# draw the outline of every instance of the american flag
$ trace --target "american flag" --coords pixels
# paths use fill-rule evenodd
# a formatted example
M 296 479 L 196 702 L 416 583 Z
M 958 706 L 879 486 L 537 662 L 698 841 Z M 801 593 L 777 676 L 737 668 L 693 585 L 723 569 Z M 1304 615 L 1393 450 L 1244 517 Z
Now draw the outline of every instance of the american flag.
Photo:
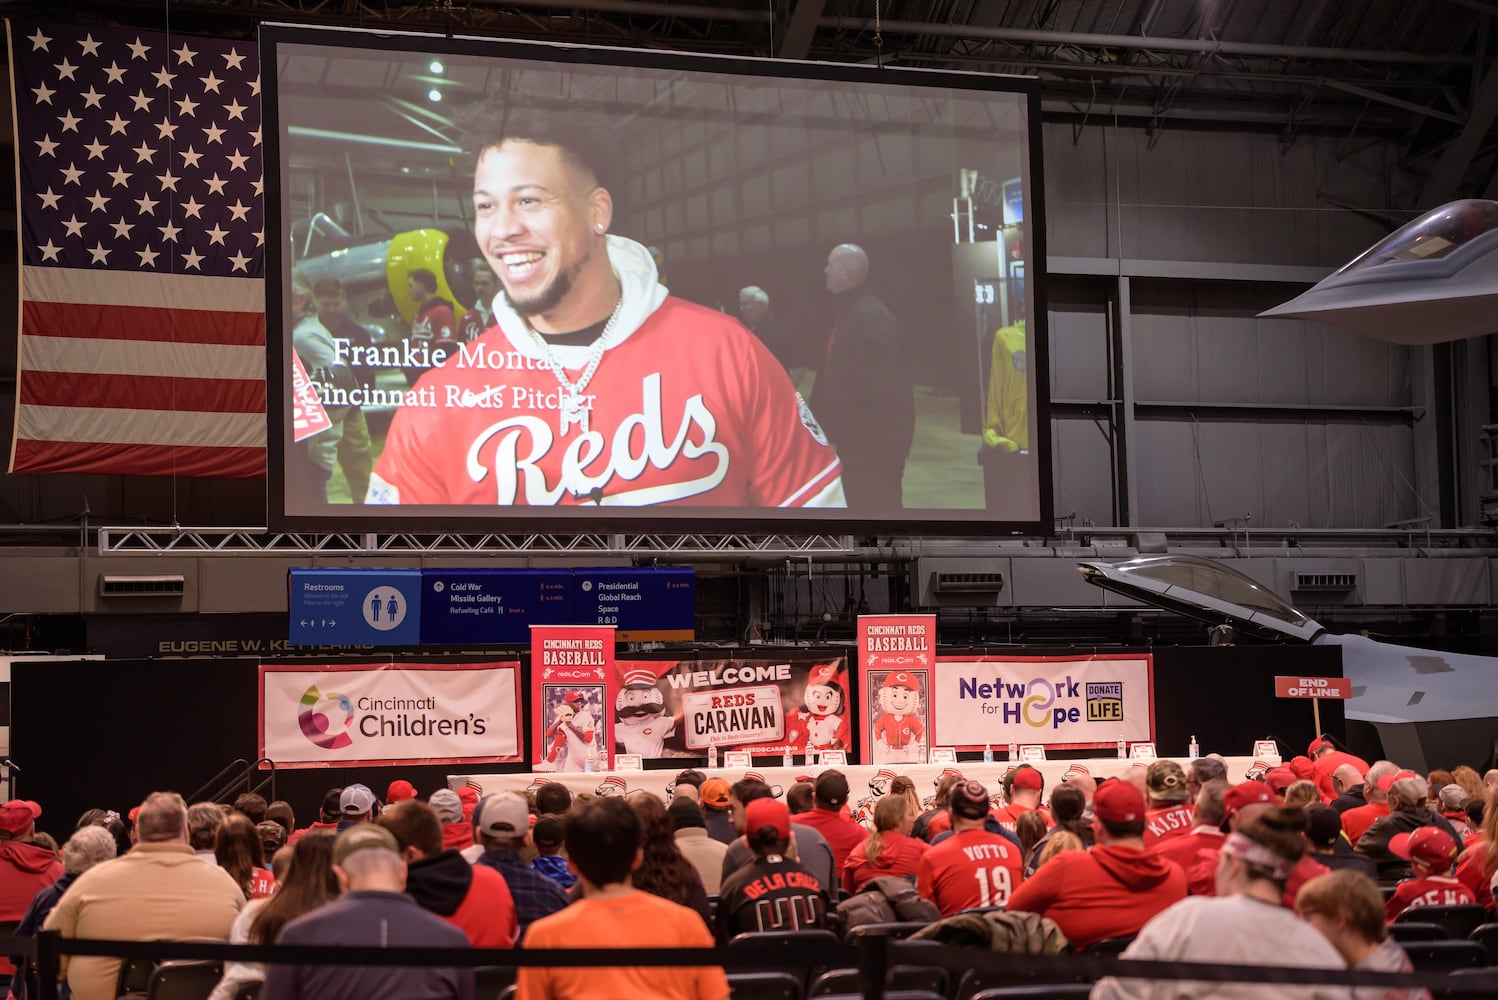
M 9 20 L 8 32 L 19 184 L 21 320 L 17 411 L 11 471 L 196 476 L 255 477 L 265 473 L 264 233 L 258 50 L 252 43 Z

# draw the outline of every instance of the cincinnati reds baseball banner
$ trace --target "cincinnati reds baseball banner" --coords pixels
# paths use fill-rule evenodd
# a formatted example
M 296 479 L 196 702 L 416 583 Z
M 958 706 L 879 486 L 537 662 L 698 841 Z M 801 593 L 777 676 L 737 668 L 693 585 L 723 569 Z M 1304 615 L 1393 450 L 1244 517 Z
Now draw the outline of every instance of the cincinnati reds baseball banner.
M 788 752 L 799 755 L 825 750 L 851 748 L 851 722 L 845 657 L 774 659 L 623 660 L 617 664 L 617 691 L 613 708 L 613 739 L 617 751 L 649 758 L 705 757 L 709 747 L 772 754 Z
M 415 664 L 261 665 L 259 675 L 260 757 L 272 759 L 278 768 L 345 767 L 375 764 L 496 763 L 521 761 L 519 662 L 513 661 L 446 664 Z
M 1016 743 L 1028 745 L 1041 744 L 1060 749 L 1114 746 L 1120 737 L 1130 742 L 1154 741 L 1152 657 L 1147 653 L 1113 656 L 1051 657 L 937 657 L 932 685 L 931 725 L 933 745 L 972 749 Z
M 862 764 L 923 763 L 927 761 L 931 729 L 931 671 L 935 664 L 936 615 L 861 615 L 856 622 L 863 710 L 858 718 Z
M 531 626 L 531 666 L 533 721 L 533 767 L 538 771 L 578 772 L 611 770 L 613 763 L 613 716 L 610 710 L 615 694 L 615 626 L 539 626 Z

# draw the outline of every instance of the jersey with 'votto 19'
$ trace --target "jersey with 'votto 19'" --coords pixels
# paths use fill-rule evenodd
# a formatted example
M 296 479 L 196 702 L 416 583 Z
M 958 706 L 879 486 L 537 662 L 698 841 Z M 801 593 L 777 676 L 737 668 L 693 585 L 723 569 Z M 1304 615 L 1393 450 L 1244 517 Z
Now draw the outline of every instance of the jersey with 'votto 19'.
M 444 365 L 424 375 L 415 388 L 424 404 L 403 406 L 396 414 L 369 493 L 370 503 L 500 505 L 578 505 L 641 506 L 661 504 L 750 507 L 844 506 L 839 459 L 776 359 L 733 318 L 677 298 L 664 296 L 654 308 L 634 306 L 641 320 L 607 348 L 583 393 L 587 427 L 564 420 L 559 382 L 527 331 L 510 313 L 473 343 L 460 346 Z M 554 347 L 555 354 L 575 382 L 586 364 L 587 348 Z

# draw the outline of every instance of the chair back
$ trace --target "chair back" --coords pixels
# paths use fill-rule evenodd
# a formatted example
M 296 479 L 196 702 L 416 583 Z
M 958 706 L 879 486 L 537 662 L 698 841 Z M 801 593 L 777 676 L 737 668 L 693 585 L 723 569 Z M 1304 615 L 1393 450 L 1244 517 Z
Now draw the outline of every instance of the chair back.
M 151 973 L 148 981 L 147 994 L 148 1000 L 207 1000 L 222 977 L 222 964 L 217 961 L 199 961 L 178 960 L 161 962 Z
M 1487 912 L 1483 905 L 1473 904 L 1419 906 L 1407 908 L 1395 918 L 1395 923 L 1406 921 L 1438 924 L 1444 929 L 1446 938 L 1463 939 L 1486 920 Z
M 1469 940 L 1410 941 L 1401 945 L 1408 955 L 1415 969 L 1422 972 L 1449 972 L 1457 969 L 1481 966 L 1487 957 L 1481 945 Z

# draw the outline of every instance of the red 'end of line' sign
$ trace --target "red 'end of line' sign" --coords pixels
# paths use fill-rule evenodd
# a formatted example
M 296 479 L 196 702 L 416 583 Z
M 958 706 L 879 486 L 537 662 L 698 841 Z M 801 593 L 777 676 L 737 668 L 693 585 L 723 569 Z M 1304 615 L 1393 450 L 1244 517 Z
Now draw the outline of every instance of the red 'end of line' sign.
M 1276 696 L 1282 698 L 1296 698 L 1347 699 L 1352 696 L 1352 680 L 1345 678 L 1297 677 L 1275 676 Z

